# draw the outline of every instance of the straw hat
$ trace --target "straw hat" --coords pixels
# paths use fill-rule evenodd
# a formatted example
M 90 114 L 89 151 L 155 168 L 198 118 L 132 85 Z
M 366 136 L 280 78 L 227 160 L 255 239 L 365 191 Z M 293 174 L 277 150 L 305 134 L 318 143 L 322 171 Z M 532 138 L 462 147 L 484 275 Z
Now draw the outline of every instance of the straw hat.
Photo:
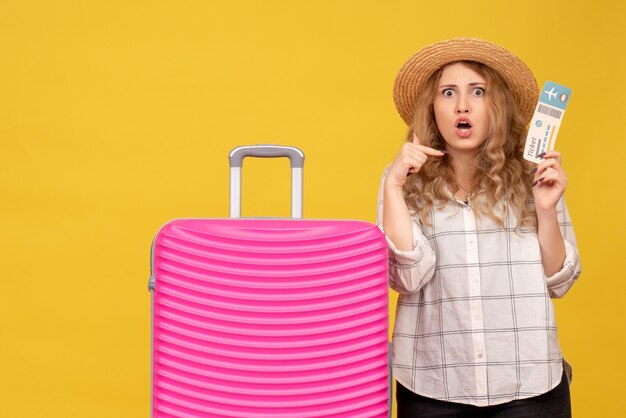
M 516 56 L 505 48 L 477 38 L 456 38 L 436 43 L 425 47 L 409 58 L 401 68 L 395 79 L 393 96 L 396 107 L 400 115 L 407 125 L 411 125 L 413 121 L 415 106 L 417 98 L 428 78 L 441 67 L 456 61 L 475 61 L 483 64 L 498 72 L 504 80 L 514 95 L 520 111 L 528 124 L 532 117 L 538 98 L 538 86 L 530 69 Z

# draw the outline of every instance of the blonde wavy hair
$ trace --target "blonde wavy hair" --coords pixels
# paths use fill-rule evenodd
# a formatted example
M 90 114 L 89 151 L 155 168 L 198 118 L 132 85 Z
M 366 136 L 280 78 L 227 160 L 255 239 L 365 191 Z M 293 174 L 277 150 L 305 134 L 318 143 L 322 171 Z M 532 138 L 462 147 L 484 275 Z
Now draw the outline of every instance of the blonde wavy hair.
M 506 212 L 510 209 L 518 220 L 516 228 L 525 227 L 536 228 L 536 214 L 531 201 L 532 195 L 531 186 L 532 178 L 530 174 L 531 164 L 522 158 L 526 134 L 526 125 L 517 107 L 512 94 L 503 80 L 496 71 L 480 63 L 469 61 L 460 61 L 485 78 L 487 84 L 485 98 L 490 119 L 490 127 L 486 139 L 481 145 L 477 159 L 477 168 L 472 187 L 474 201 L 483 201 L 487 204 L 478 204 L 473 207 L 478 214 L 487 216 L 504 228 Z M 408 177 L 403 189 L 405 200 L 409 208 L 415 211 L 423 223 L 429 224 L 429 213 L 432 207 L 443 208 L 449 198 L 445 192 L 446 188 L 452 192 L 458 190 L 449 156 L 442 158 L 428 158 L 417 174 Z M 430 77 L 418 99 L 413 123 L 408 132 L 407 141 L 411 141 L 414 133 L 420 138 L 422 144 L 437 149 L 445 149 L 445 142 L 436 125 L 433 107 L 433 102 L 444 66 Z

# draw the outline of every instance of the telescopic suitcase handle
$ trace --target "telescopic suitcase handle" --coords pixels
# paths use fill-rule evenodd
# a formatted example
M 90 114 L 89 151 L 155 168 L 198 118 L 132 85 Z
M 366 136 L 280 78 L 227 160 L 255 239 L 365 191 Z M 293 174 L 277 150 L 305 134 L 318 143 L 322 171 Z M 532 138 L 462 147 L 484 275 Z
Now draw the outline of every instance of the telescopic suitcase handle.
M 229 154 L 230 174 L 230 185 L 229 214 L 231 218 L 237 218 L 241 217 L 241 172 L 244 157 L 272 158 L 283 157 L 289 158 L 291 167 L 291 217 L 299 219 L 303 218 L 303 173 L 304 155 L 302 151 L 296 147 L 275 145 L 252 145 L 250 146 L 242 146 L 234 148 Z

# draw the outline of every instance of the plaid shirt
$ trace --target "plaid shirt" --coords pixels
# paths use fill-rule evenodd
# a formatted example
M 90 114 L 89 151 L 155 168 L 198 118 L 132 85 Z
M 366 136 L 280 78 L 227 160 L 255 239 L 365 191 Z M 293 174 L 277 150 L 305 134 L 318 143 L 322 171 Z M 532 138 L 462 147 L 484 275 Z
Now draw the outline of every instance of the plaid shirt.
M 430 226 L 422 225 L 413 212 L 413 251 L 399 251 L 387 237 L 389 248 L 389 286 L 399 293 L 392 345 L 394 377 L 405 387 L 420 395 L 441 400 L 481 406 L 493 405 L 539 395 L 557 386 L 562 376 L 562 361 L 551 297 L 558 298 L 563 296 L 580 275 L 581 269 L 573 228 L 563 199 L 557 204 L 559 222 L 565 242 L 566 257 L 562 270 L 549 277 L 544 274 L 536 230 L 526 229 L 515 231 L 517 221 L 513 213 L 507 212 L 504 229 L 485 216 L 478 218 L 472 207 L 480 202 L 461 203 L 451 195 L 444 209 L 430 209 Z M 381 182 L 378 204 L 377 221 L 382 230 L 383 186 Z

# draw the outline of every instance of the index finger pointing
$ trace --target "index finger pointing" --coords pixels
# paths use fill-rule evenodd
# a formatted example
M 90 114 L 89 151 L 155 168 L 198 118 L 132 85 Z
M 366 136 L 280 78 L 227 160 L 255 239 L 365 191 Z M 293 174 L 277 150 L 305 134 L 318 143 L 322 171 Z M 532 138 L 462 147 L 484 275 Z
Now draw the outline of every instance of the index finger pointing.
M 418 149 L 428 155 L 440 157 L 448 153 L 446 151 L 440 150 L 435 149 L 421 144 L 421 141 L 419 137 L 414 133 L 413 132 L 413 137 L 411 143 L 417 146 Z
M 448 151 L 435 149 L 427 146 L 422 145 L 418 145 L 418 149 L 428 155 L 440 157 L 446 155 Z

